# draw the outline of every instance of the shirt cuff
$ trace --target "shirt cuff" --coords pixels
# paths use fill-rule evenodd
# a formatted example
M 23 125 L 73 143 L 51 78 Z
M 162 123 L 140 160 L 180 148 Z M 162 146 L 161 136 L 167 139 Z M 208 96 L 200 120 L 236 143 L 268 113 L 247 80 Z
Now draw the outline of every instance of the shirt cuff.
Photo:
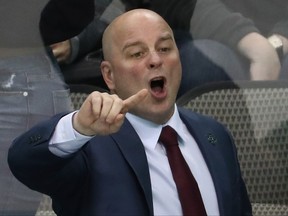
M 72 120 L 73 116 L 77 111 L 75 111 L 61 118 L 56 126 L 55 130 L 49 142 L 49 150 L 54 154 L 57 156 L 62 157 L 67 157 L 77 151 L 91 139 L 94 137 L 92 136 L 86 136 L 79 133 L 73 128 Z

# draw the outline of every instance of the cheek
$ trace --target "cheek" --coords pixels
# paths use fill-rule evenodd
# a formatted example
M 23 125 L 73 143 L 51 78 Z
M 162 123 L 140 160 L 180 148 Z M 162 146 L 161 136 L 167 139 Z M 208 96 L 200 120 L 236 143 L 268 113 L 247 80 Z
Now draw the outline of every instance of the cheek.
M 119 91 L 129 93 L 127 92 L 133 91 L 133 93 L 135 89 L 140 86 L 140 83 L 143 79 L 143 73 L 144 69 L 145 68 L 141 67 L 141 64 L 137 65 L 134 64 L 132 65 L 125 64 L 127 65 L 119 67 L 117 69 L 117 74 L 115 77 L 115 84 L 118 91 L 119 93 Z
M 123 74 L 128 81 L 128 79 L 131 80 L 142 80 L 140 79 L 143 74 L 144 70 L 145 72 L 145 66 L 144 68 L 143 63 L 139 62 L 135 63 L 137 64 L 133 63 L 135 64 L 127 64 L 125 68 L 122 68 L 122 70 Z
M 179 58 L 175 57 L 176 58 L 171 58 L 169 62 L 169 65 L 171 69 L 172 67 L 173 76 L 180 76 L 181 79 L 182 73 L 182 67 L 181 62 Z

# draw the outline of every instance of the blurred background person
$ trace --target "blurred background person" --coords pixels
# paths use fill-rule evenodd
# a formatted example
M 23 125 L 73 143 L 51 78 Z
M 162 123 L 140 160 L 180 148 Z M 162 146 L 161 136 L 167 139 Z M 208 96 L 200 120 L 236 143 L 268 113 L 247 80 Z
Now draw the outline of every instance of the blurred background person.
M 226 0 L 222 2 L 221 0 L 200 0 L 196 1 L 190 0 L 184 0 L 180 1 L 170 0 L 165 2 L 158 0 L 153 1 L 145 0 L 95 0 L 95 16 L 93 21 L 78 35 L 67 40 L 59 37 L 58 42 L 51 40 L 49 34 L 43 35 L 45 41 L 50 44 L 54 54 L 58 61 L 61 65 L 64 76 L 67 82 L 93 82 L 102 85 L 100 72 L 95 72 L 96 79 L 93 79 L 89 64 L 95 68 L 93 58 L 98 65 L 101 60 L 101 39 L 103 30 L 112 19 L 127 10 L 135 8 L 148 8 L 153 10 L 160 14 L 172 27 L 175 32 L 177 44 L 179 46 L 183 68 L 183 77 L 180 90 L 180 95 L 189 89 L 208 82 L 228 80 L 271 80 L 280 79 L 288 76 L 285 71 L 287 58 L 283 58 L 283 66 L 281 70 L 281 62 L 278 55 L 280 48 L 275 49 L 275 44 L 270 45 L 272 40 L 267 40 L 261 29 L 251 16 L 247 16 L 241 11 L 244 4 L 248 9 L 251 2 L 247 1 L 242 1 L 234 4 L 233 1 Z M 262 23 L 266 24 L 266 28 L 277 19 L 284 19 L 277 26 L 281 24 L 282 32 L 284 31 L 287 18 L 287 3 L 280 1 L 280 4 L 268 2 L 265 6 L 258 6 L 254 1 L 255 9 L 250 9 L 251 15 L 256 10 L 256 14 L 261 14 L 264 18 Z M 286 40 L 282 38 L 283 48 L 283 56 L 287 51 Z M 240 60 L 241 66 L 235 58 L 235 53 Z M 280 16 L 274 16 L 273 13 L 277 13 L 278 9 Z M 62 35 L 54 30 L 55 35 Z M 270 8 L 268 4 L 274 4 Z M 271 20 L 266 23 L 265 19 Z M 230 5 L 225 4 L 230 1 Z M 262 12 L 258 13 L 257 9 Z M 229 7 L 233 5 L 233 9 Z M 211 40 L 219 42 L 211 42 Z
M 53 52 L 62 69 L 65 79 L 69 83 L 78 83 L 99 84 L 105 86 L 100 73 L 99 65 L 101 61 L 101 40 L 103 31 L 108 24 L 116 17 L 128 10 L 139 8 L 148 8 L 160 14 L 172 27 L 174 32 L 177 45 L 180 51 L 180 55 L 183 68 L 183 76 L 178 96 L 180 96 L 188 90 L 199 85 L 209 82 L 214 82 L 235 79 L 245 79 L 245 74 L 235 54 L 227 47 L 213 40 L 198 40 L 193 40 L 190 29 L 190 21 L 193 16 L 196 1 L 187 0 L 177 1 L 173 0 L 165 1 L 155 0 L 157 1 L 129 0 L 95 0 L 95 13 L 94 20 L 78 35 L 67 39 L 67 34 L 64 34 L 61 29 L 53 28 L 50 22 L 48 27 L 46 22 L 42 22 L 42 35 L 46 44 L 51 46 Z M 57 11 L 50 8 L 50 16 L 47 9 L 42 15 L 43 20 L 47 20 Z M 91 59 L 97 60 L 95 64 L 91 64 Z M 73 27 L 72 24 L 67 23 L 64 28 L 68 26 Z M 58 36 L 57 40 L 54 35 Z
M 282 67 L 281 68 L 280 78 L 286 78 L 287 80 L 288 74 L 288 1 L 282 0 L 271 1 L 267 0 L 263 0 L 260 2 L 256 0 L 244 0 L 240 1 L 234 0 L 221 0 L 231 11 L 241 13 L 245 17 L 251 19 L 261 35 L 270 43 L 276 52 L 280 63 Z M 263 47 L 263 51 L 272 58 L 275 56 L 275 51 L 273 55 L 273 52 L 269 53 L 269 50 L 265 51 L 265 47 Z
M 59 71 L 58 63 L 48 56 L 53 54 L 47 51 L 43 45 L 38 26 L 41 11 L 47 2 L 45 1 L 29 0 L 27 1 L 17 0 L 11 1 L 1 1 L 0 14 L 0 27 L 1 31 L 0 36 L 0 215 L 3 216 L 17 215 L 34 216 L 38 207 L 42 195 L 31 190 L 18 181 L 11 173 L 7 163 L 7 158 L 8 150 L 14 138 L 26 131 L 35 124 L 59 112 L 71 110 L 71 103 L 69 97 L 69 91 Z M 31 141 L 39 138 L 37 137 L 31 137 Z
M 244 70 L 251 73 L 246 73 L 251 80 L 272 80 L 286 78 L 288 77 L 287 66 L 287 52 L 288 18 L 288 2 L 284 0 L 271 1 L 267 0 L 260 1 L 254 0 L 245 0 L 241 1 L 233 0 L 198 0 L 193 17 L 196 18 L 191 20 L 191 30 L 195 39 L 205 37 L 212 38 L 232 48 L 239 56 L 243 64 Z M 281 61 L 283 66 L 281 69 Z

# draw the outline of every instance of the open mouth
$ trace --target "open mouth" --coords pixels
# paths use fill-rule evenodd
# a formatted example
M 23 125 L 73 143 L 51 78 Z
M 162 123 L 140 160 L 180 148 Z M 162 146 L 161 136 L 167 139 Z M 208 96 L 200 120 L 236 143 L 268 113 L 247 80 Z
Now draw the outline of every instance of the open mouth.
M 163 91 L 165 82 L 164 77 L 156 77 L 158 78 L 154 78 L 152 81 L 151 79 L 150 86 L 153 92 L 157 93 L 157 92 L 159 93 Z

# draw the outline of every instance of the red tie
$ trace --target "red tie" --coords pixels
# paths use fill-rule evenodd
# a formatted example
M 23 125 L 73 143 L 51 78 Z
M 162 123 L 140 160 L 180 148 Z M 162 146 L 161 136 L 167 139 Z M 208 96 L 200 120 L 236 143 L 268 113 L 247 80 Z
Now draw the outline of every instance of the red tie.
M 177 189 L 179 197 L 180 202 L 182 207 L 183 215 L 188 216 L 207 216 L 205 209 L 199 189 L 197 183 L 192 174 L 179 148 L 177 138 L 177 134 L 175 130 L 169 126 L 165 126 L 162 130 L 159 140 L 164 146 L 166 150 L 168 159 L 172 173 Z

